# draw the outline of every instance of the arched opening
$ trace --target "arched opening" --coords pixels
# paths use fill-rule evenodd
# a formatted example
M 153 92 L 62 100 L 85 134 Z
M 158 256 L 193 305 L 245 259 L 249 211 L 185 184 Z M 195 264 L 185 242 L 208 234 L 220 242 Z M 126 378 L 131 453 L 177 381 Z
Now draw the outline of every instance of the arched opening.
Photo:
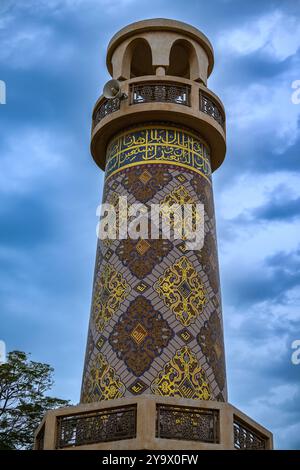
M 184 40 L 176 40 L 172 46 L 170 53 L 169 66 L 167 70 L 167 75 L 176 76 L 184 78 L 191 79 L 194 71 L 197 66 L 197 59 L 195 51 L 193 46 L 188 41 Z
M 135 39 L 131 45 L 131 49 L 132 53 L 131 58 L 130 74 L 130 78 L 148 75 L 152 75 L 155 73 L 152 64 L 152 56 L 151 49 L 147 41 L 143 39 Z

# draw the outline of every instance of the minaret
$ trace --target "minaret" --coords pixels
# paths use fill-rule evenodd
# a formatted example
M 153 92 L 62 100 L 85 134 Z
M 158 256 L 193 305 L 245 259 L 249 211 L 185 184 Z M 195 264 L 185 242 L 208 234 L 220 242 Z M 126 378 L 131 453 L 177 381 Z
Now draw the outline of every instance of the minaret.
M 162 19 L 152 19 L 131 24 L 117 33 L 109 43 L 106 64 L 111 77 L 120 83 L 123 96 L 112 99 L 100 96 L 93 111 L 91 153 L 96 163 L 105 173 L 103 202 L 114 206 L 118 217 L 128 218 L 128 208 L 136 203 L 148 207 L 155 204 L 203 205 L 204 243 L 201 250 L 189 248 L 185 239 L 152 238 L 110 238 L 98 241 L 95 268 L 91 310 L 80 406 L 54 413 L 57 421 L 56 448 L 69 447 L 107 449 L 195 449 L 268 448 L 272 446 L 272 434 L 227 403 L 226 376 L 219 273 L 212 182 L 212 174 L 223 162 L 226 150 L 225 113 L 222 102 L 207 86 L 207 80 L 213 69 L 214 61 L 213 49 L 208 39 L 194 27 L 177 21 Z M 126 199 L 128 206 L 119 202 Z
M 105 174 L 103 202 L 118 206 L 119 197 L 126 197 L 130 204 L 142 203 L 148 207 L 152 204 L 203 204 L 205 215 L 205 236 L 203 250 L 187 250 L 184 240 L 146 239 L 99 240 L 96 259 L 92 305 L 81 400 L 83 403 L 148 394 L 181 398 L 227 401 L 222 318 L 212 183 L 211 173 L 221 165 L 225 155 L 225 111 L 220 99 L 205 86 L 213 67 L 213 49 L 207 38 L 193 27 L 176 21 L 155 19 L 139 22 L 124 28 L 112 38 L 107 51 L 107 67 L 113 78 L 119 80 L 123 91 L 129 98 L 109 100 L 101 96 L 94 107 L 91 146 L 92 156 Z

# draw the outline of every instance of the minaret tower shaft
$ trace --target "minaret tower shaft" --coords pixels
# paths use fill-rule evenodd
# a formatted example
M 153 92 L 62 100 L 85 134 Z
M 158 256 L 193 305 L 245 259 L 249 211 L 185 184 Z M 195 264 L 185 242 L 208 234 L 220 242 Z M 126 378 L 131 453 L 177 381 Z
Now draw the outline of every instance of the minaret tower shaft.
M 225 155 L 225 112 L 220 99 L 206 87 L 207 79 L 213 68 L 213 49 L 207 38 L 193 27 L 176 21 L 155 19 L 139 22 L 124 28 L 112 38 L 107 51 L 107 67 L 112 77 L 120 81 L 122 90 L 127 96 L 126 100 L 99 98 L 94 108 L 91 142 L 92 155 L 101 169 L 105 170 L 105 182 L 103 202 L 114 205 L 121 211 L 118 202 L 120 197 L 126 197 L 129 204 L 203 204 L 204 208 L 204 247 L 200 250 L 188 250 L 184 240 L 146 239 L 98 240 L 92 304 L 81 401 L 85 403 L 147 394 L 191 399 L 227 401 L 220 289 L 211 173 L 221 165 Z

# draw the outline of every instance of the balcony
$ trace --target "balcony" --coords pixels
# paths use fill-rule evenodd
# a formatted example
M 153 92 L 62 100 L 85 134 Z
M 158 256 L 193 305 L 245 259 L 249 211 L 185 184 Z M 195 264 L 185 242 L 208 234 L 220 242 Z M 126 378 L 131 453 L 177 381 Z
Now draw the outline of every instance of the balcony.
M 191 91 L 191 87 L 187 85 L 185 86 L 168 83 L 151 82 L 149 83 L 136 83 L 129 86 L 129 101 L 131 105 L 150 103 L 172 103 L 191 107 L 190 101 Z M 215 119 L 225 130 L 225 115 L 221 107 L 216 101 L 212 99 L 211 95 L 201 90 L 199 93 L 199 111 L 203 112 Z M 109 114 L 114 112 L 120 110 L 120 100 L 116 99 L 108 100 L 104 97 L 99 103 L 94 113 L 93 127 Z
M 166 122 L 191 129 L 206 141 L 211 150 L 211 164 L 213 172 L 221 164 L 225 156 L 226 147 L 225 126 L 225 114 L 223 106 L 218 97 L 202 84 L 187 79 L 168 76 L 145 76 L 122 81 L 122 91 L 127 94 L 128 98 L 124 100 L 115 99 L 109 100 L 101 96 L 95 106 L 93 114 L 91 149 L 92 154 L 97 164 L 104 170 L 105 162 L 106 147 L 110 139 L 117 133 L 127 127 L 148 122 Z

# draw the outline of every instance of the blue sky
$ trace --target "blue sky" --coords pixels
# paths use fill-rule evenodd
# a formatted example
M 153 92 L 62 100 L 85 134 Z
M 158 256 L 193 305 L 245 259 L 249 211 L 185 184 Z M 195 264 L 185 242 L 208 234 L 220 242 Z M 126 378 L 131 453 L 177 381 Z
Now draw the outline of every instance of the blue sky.
M 116 31 L 130 22 L 153 17 L 168 17 L 190 23 L 204 32 L 214 44 L 216 65 L 208 86 L 224 101 L 227 113 L 228 150 L 224 165 L 214 174 L 214 180 L 226 345 L 229 401 L 273 431 L 277 448 L 300 448 L 300 367 L 291 363 L 291 342 L 300 338 L 300 155 L 300 106 L 291 103 L 292 81 L 300 79 L 300 2 L 296 0 L 265 0 L 246 2 L 234 0 L 63 0 L 0 0 L 0 77 L 7 85 L 7 104 L 0 107 L 0 339 L 5 340 L 8 350 L 17 349 L 32 353 L 32 359 L 49 363 L 55 367 L 55 394 L 78 403 L 89 313 L 96 243 L 96 209 L 101 197 L 103 176 L 88 153 L 92 108 L 109 76 L 104 65 L 107 42 Z

